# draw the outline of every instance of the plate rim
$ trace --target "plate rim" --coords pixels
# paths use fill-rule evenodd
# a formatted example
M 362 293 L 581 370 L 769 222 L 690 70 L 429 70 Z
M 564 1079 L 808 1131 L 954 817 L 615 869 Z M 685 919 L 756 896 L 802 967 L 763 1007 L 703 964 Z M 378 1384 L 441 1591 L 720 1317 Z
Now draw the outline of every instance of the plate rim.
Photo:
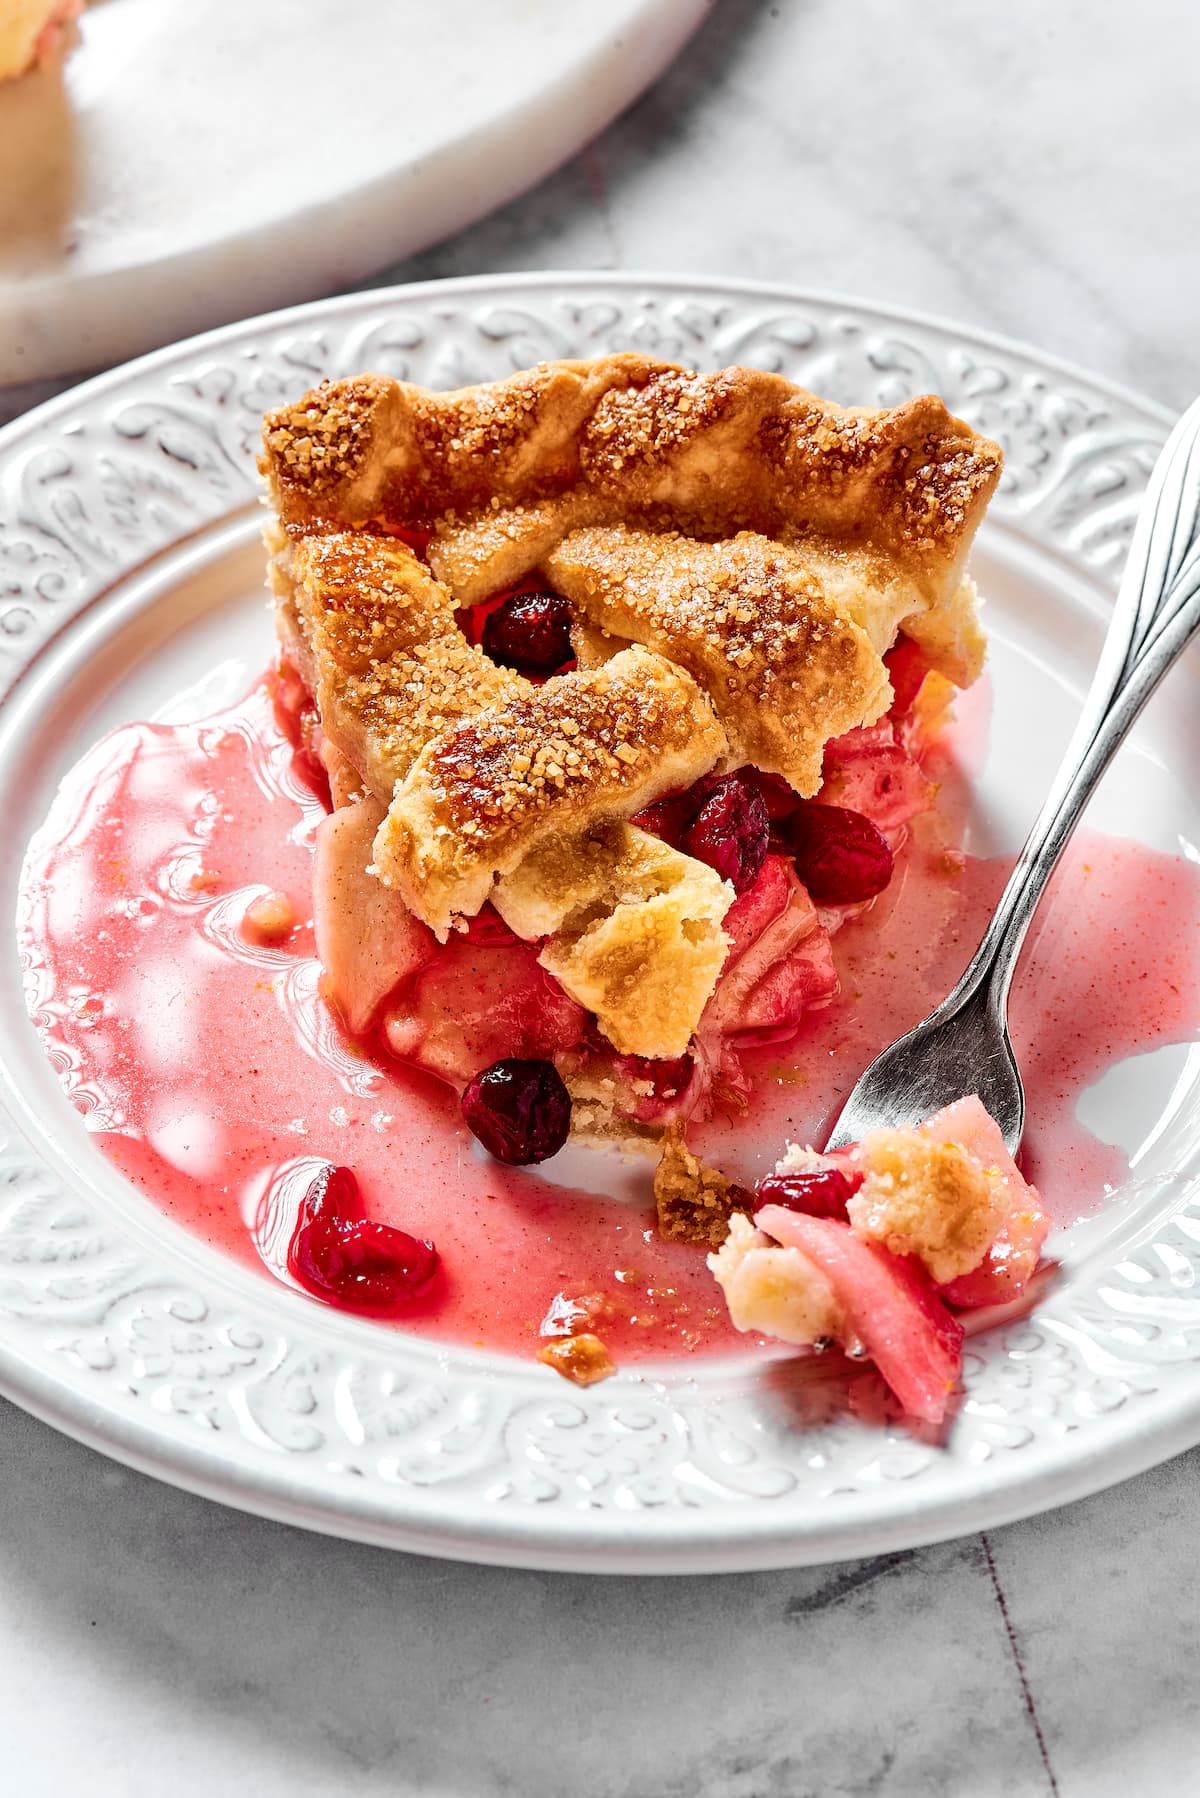
M 83 1392 L 25 1363 L 0 1311 L 0 1392 L 55 1427 L 126 1464 L 207 1497 L 289 1523 L 432 1555 L 518 1566 L 621 1572 L 729 1571 L 786 1566 L 916 1545 L 1014 1520 L 1115 1483 L 1200 1440 L 1200 1389 L 1187 1407 L 1158 1394 L 1142 1406 L 1115 1446 L 1101 1436 L 1063 1467 L 1052 1464 L 1032 1476 L 1020 1467 L 968 1502 L 957 1496 L 897 1506 L 894 1491 L 881 1506 L 854 1502 L 835 1527 L 757 1513 L 750 1529 L 729 1528 L 740 1508 L 557 1518 L 550 1533 L 536 1509 L 523 1518 L 494 1506 L 484 1522 L 437 1531 L 432 1514 L 447 1523 L 455 1508 L 435 1486 L 405 1513 L 341 1488 L 336 1507 L 317 1509 L 286 1459 L 276 1464 L 283 1478 L 239 1467 L 235 1485 L 221 1457 L 178 1435 L 164 1448 L 161 1432 L 133 1413 L 118 1421 Z M 209 330 L 102 372 L 37 406 L 0 429 L 0 475 L 8 456 L 62 418 L 136 379 L 234 345 L 241 339 L 439 298 L 490 300 L 506 293 L 612 289 L 689 297 L 727 295 L 791 306 L 809 306 L 930 333 L 940 339 L 976 346 L 1099 394 L 1151 424 L 1166 428 L 1173 416 L 1170 409 L 1120 384 L 1021 341 L 911 308 L 790 284 L 671 273 L 575 270 L 473 276 L 377 288 L 297 305 Z
M 455 276 L 370 287 L 301 302 L 216 326 L 141 354 L 84 378 L 0 426 L 0 456 L 30 425 L 52 420 L 59 409 L 69 410 L 71 402 L 94 395 L 132 375 L 152 372 L 157 366 L 229 341 L 235 334 L 257 328 L 276 330 L 296 323 L 315 312 L 334 317 L 353 312 L 368 299 L 384 304 L 447 292 L 484 295 L 504 286 L 535 289 L 542 286 L 566 287 L 605 284 L 623 288 L 677 288 L 686 294 L 706 289 L 786 302 L 827 306 L 894 319 L 940 335 L 949 335 L 1025 360 L 1099 392 L 1169 428 L 1179 416 L 1170 406 L 1055 352 L 1043 352 L 1028 341 L 983 327 L 963 324 L 934 311 L 870 299 L 838 290 L 777 283 L 761 279 L 651 270 L 543 269 L 488 275 Z

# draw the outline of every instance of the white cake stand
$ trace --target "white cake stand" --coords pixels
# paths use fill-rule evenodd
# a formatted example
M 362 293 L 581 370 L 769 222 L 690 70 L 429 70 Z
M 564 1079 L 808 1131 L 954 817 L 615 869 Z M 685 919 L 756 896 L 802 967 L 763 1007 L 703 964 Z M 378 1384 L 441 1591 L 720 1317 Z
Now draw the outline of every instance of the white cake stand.
M 0 386 L 96 368 L 223 321 L 338 289 L 468 224 L 536 181 L 600 130 L 664 69 L 714 0 L 207 0 L 203 6 L 155 0 L 96 0 L 82 20 L 82 42 L 63 63 L 0 89 Z

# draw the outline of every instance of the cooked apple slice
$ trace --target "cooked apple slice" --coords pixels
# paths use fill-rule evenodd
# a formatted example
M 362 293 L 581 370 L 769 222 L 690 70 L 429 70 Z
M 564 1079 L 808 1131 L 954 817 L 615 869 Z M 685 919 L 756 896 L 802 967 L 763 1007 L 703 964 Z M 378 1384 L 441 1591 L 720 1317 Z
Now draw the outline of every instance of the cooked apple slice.
M 786 1247 L 793 1247 L 825 1277 L 840 1313 L 839 1340 L 858 1339 L 908 1413 L 932 1423 L 941 1423 L 961 1369 L 962 1326 L 947 1310 L 925 1270 L 911 1257 L 897 1257 L 875 1244 L 860 1240 L 848 1225 L 832 1219 L 814 1217 L 770 1205 L 755 1213 L 755 1227 Z
M 314 923 L 318 956 L 326 975 L 326 995 L 336 1006 L 350 1032 L 359 1035 L 368 1029 L 383 1000 L 427 961 L 436 944 L 431 932 L 409 912 L 399 894 L 368 873 L 374 837 L 385 814 L 383 807 L 370 797 L 338 809 L 323 820 L 316 831 L 313 891 Z
M 418 975 L 384 1017 L 384 1031 L 392 1052 L 459 1087 L 495 1061 L 509 1057 L 546 1058 L 578 1044 L 586 1028 L 586 1013 L 538 963 L 536 946 L 503 934 L 489 940 L 474 935 L 439 946 L 427 972 Z

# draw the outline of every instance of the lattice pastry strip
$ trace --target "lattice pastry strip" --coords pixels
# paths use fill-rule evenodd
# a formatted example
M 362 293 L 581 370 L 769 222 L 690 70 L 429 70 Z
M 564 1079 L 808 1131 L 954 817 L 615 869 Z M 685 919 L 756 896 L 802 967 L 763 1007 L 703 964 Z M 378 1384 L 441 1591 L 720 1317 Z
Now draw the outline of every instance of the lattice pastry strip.
M 758 534 L 744 533 L 720 543 L 698 542 L 675 533 L 654 533 L 616 525 L 573 531 L 545 561 L 549 581 L 593 624 L 662 653 L 687 670 L 706 691 L 728 736 L 731 765 L 749 764 L 783 776 L 800 794 L 811 795 L 819 786 L 826 741 L 857 725 L 876 721 L 892 698 L 885 667 L 869 633 L 830 596 L 802 556 Z M 894 635 L 895 619 L 881 638 L 887 646 Z
M 595 670 L 571 672 L 481 712 L 477 717 L 430 740 L 400 785 L 376 840 L 375 863 L 382 878 L 399 890 L 411 908 L 444 938 L 458 915 L 474 915 L 491 896 L 497 876 L 510 874 L 548 839 L 577 837 L 597 822 L 633 815 L 667 791 L 689 786 L 727 753 L 727 740 L 704 693 L 687 673 L 662 657 L 633 646 Z
M 557 681 L 544 690 L 493 664 L 461 637 L 451 597 L 405 544 L 365 531 L 273 538 L 272 579 L 283 646 L 317 696 L 326 735 L 386 807 L 394 791 L 410 806 L 429 798 L 420 775 L 406 781 L 424 749 L 433 750 L 462 719 L 500 740 L 511 730 L 546 753 L 517 770 L 526 803 L 484 812 L 465 864 L 453 830 L 420 838 L 446 859 L 443 876 L 414 883 L 394 866 L 397 829 L 386 816 L 377 840 L 375 865 L 385 883 L 398 885 L 414 911 L 445 934 L 456 914 L 474 911 L 489 895 L 493 876 L 514 862 L 511 832 L 536 819 L 537 842 L 523 842 L 515 870 L 491 892 L 511 928 L 527 939 L 558 933 L 541 958 L 569 992 L 592 1010 L 615 1044 L 645 1056 L 683 1053 L 728 949 L 721 923 L 734 895 L 712 870 L 625 824 L 608 833 L 579 830 L 583 755 L 602 755 L 610 796 L 620 810 L 636 810 L 673 784 L 689 784 L 726 751 L 725 740 L 706 701 L 682 671 L 639 650 L 632 658 L 632 686 L 619 667 L 573 682 L 602 707 L 606 733 L 626 722 L 639 736 L 635 754 L 628 734 L 603 744 L 585 739 L 577 721 L 578 691 L 568 701 Z M 594 783 L 586 793 L 585 822 L 595 818 L 599 789 Z M 520 699 L 516 716 L 503 703 Z
M 570 530 L 592 523 L 644 523 L 714 540 L 747 528 L 777 539 L 872 550 L 905 575 L 928 611 L 950 602 L 960 581 L 967 548 L 1000 474 L 1000 450 L 949 415 L 940 400 L 924 395 L 889 411 L 837 407 L 763 371 L 739 367 L 701 374 L 634 354 L 590 361 L 544 364 L 500 382 L 439 394 L 376 375 L 325 385 L 266 419 L 264 467 L 281 521 L 296 530 L 379 522 L 430 530 L 430 565 L 463 605 L 485 597 L 539 564 Z
M 284 617 L 300 639 L 299 668 L 315 695 L 325 731 L 385 806 L 427 742 L 483 709 L 534 691 L 523 677 L 495 665 L 481 650 L 466 643 L 458 626 L 453 599 L 406 544 L 367 532 L 345 532 L 300 538 L 291 549 L 291 604 Z
M 619 1051 L 645 1056 L 675 1057 L 683 1054 L 725 959 L 729 942 L 721 926 L 733 895 L 714 870 L 628 823 L 613 823 L 571 839 L 551 839 L 496 884 L 492 897 L 497 910 L 519 937 L 549 939 L 539 959 L 573 997 L 603 1020 L 604 1031 Z

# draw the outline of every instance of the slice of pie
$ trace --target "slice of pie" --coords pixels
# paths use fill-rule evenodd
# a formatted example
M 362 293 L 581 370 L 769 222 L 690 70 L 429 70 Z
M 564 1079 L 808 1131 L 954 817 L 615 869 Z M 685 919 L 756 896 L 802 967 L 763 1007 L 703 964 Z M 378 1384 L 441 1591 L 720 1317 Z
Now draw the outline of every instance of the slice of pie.
M 0 81 L 21 76 L 39 62 L 56 53 L 65 41 L 67 31 L 83 10 L 84 0 L 0 0 Z
M 837 989 L 829 936 L 881 888 L 912 816 L 930 802 L 914 751 L 939 695 L 976 678 L 984 652 L 965 554 L 1000 473 L 1000 452 L 927 396 L 890 411 L 844 410 L 754 368 L 698 373 L 633 354 L 541 365 L 500 382 L 439 394 L 377 375 L 324 385 L 265 419 L 263 466 L 275 515 L 266 533 L 284 673 L 279 691 L 297 741 L 327 774 L 333 809 L 318 838 L 315 920 L 329 994 L 351 1031 L 380 1033 L 390 1051 L 463 1087 L 494 1061 L 550 1059 L 570 1089 L 577 1134 L 653 1134 L 741 1082 L 740 1050 L 793 1035 L 803 1011 Z

